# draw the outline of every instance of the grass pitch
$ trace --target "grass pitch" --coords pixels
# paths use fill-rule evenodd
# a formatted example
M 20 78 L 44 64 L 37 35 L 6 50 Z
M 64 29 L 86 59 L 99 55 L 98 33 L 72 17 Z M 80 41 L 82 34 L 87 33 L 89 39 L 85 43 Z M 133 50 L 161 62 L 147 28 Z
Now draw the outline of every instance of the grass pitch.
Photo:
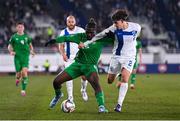
M 83 102 L 80 92 L 80 77 L 74 80 L 74 99 L 76 106 L 76 110 L 72 113 L 63 113 L 60 109 L 60 105 L 62 101 L 66 99 L 67 95 L 65 86 L 64 84 L 62 90 L 65 95 L 55 108 L 51 110 L 48 110 L 49 103 L 54 95 L 54 92 L 52 86 L 52 81 L 55 75 L 41 75 L 43 76 L 30 75 L 29 78 L 30 81 L 27 88 L 27 96 L 23 98 L 20 94 L 20 87 L 15 86 L 15 76 L 0 76 L 0 120 L 10 120 L 15 119 L 17 120 L 22 119 L 26 120 L 28 119 L 39 120 L 37 119 L 46 120 L 52 119 L 61 120 L 116 120 L 131 119 L 156 120 L 175 119 L 180 119 L 180 75 L 166 74 L 158 75 L 160 74 L 149 75 L 148 73 L 143 75 L 137 75 L 137 81 L 135 90 L 131 90 L 129 89 L 123 105 L 122 113 L 117 113 L 113 111 L 113 109 L 117 102 L 118 90 L 115 86 L 115 83 L 109 86 L 106 81 L 106 75 L 100 75 L 100 80 L 105 96 L 105 100 L 107 109 L 109 110 L 109 114 L 98 114 L 98 109 L 94 93 L 89 83 L 87 90 L 89 98 L 88 102 Z

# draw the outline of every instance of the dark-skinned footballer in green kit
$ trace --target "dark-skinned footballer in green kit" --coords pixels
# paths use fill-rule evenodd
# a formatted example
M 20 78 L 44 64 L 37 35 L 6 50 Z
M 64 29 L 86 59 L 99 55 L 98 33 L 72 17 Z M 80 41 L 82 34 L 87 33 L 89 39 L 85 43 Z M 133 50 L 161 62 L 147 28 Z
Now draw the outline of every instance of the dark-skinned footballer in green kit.
M 55 91 L 55 96 L 50 103 L 49 107 L 52 108 L 54 107 L 62 96 L 63 95 L 61 91 L 61 85 L 65 82 L 76 78 L 82 75 L 85 75 L 88 81 L 91 85 L 93 88 L 95 92 L 95 96 L 99 107 L 99 113 L 106 113 L 109 111 L 105 108 L 104 95 L 102 89 L 99 82 L 99 77 L 98 73 L 97 64 L 101 54 L 103 46 L 108 44 L 112 44 L 114 40 L 113 41 L 113 37 L 110 37 L 111 34 L 107 33 L 107 36 L 99 40 L 93 44 L 90 44 L 88 47 L 79 49 L 79 50 L 75 58 L 75 62 L 70 65 L 69 67 L 65 68 L 63 72 L 59 73 L 56 77 L 53 82 L 53 86 Z M 91 18 L 86 26 L 86 33 L 81 33 L 65 36 L 60 36 L 55 39 L 52 39 L 48 41 L 45 45 L 46 46 L 49 44 L 60 43 L 70 41 L 68 42 L 73 42 L 79 44 L 83 42 L 85 42 L 92 39 L 92 37 L 94 37 L 96 33 L 96 23 L 93 18 Z

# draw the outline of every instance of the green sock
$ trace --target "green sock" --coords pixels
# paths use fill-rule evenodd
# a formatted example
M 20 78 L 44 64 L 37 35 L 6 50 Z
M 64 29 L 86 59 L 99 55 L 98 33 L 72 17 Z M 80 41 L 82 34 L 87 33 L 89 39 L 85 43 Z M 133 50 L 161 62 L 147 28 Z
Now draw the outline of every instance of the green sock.
M 22 90 L 26 90 L 26 89 L 28 82 L 28 77 L 23 77 L 22 82 Z
M 97 99 L 98 106 L 103 105 L 104 105 L 105 101 L 104 100 L 104 96 L 103 92 L 100 92 L 96 94 L 96 101 Z
M 132 72 L 131 79 L 131 84 L 135 84 L 136 78 L 136 74 L 133 74 Z
M 59 89 L 55 89 L 55 94 L 56 96 L 60 96 L 61 94 L 61 90 Z

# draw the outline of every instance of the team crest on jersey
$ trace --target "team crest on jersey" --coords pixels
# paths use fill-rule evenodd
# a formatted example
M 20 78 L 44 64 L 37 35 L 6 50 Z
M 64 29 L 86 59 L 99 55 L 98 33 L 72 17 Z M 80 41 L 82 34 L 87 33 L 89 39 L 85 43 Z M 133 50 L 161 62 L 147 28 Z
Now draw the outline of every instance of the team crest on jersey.
M 135 36 L 137 33 L 137 31 L 132 31 L 132 35 Z
M 24 45 L 24 40 L 21 40 L 20 43 Z
M 18 40 L 18 38 L 14 38 L 17 40 Z
M 26 42 L 28 39 L 26 36 L 25 38 Z

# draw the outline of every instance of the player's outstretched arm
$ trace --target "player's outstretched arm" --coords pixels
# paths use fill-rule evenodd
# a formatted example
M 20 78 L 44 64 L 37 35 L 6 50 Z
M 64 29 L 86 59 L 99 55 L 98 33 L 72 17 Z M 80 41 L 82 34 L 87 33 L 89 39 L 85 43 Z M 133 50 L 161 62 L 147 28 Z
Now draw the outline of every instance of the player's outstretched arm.
M 85 35 L 85 33 L 77 33 L 79 34 L 74 34 L 66 36 L 58 36 L 56 39 L 52 39 L 45 43 L 45 46 L 48 46 L 50 44 L 60 43 L 67 42 L 73 42 L 79 44 L 81 42 Z
M 56 39 L 52 39 L 48 40 L 45 44 L 45 47 L 49 46 L 47 45 L 55 44 L 56 43 Z
M 86 47 L 90 44 L 96 41 L 102 40 L 103 38 L 107 37 L 111 38 L 115 36 L 113 36 L 114 34 L 114 32 L 116 28 L 115 29 L 114 25 L 110 26 L 110 27 L 106 29 L 94 36 L 91 40 L 84 43 L 85 48 Z
M 101 42 L 105 44 L 113 43 L 114 42 L 115 36 L 114 32 L 110 31 L 106 31 L 108 32 L 105 32 L 103 37 L 98 39 L 94 41 L 92 40 L 84 42 L 86 43 L 81 43 L 79 44 L 79 48 L 84 48 L 96 41 L 99 42 Z

